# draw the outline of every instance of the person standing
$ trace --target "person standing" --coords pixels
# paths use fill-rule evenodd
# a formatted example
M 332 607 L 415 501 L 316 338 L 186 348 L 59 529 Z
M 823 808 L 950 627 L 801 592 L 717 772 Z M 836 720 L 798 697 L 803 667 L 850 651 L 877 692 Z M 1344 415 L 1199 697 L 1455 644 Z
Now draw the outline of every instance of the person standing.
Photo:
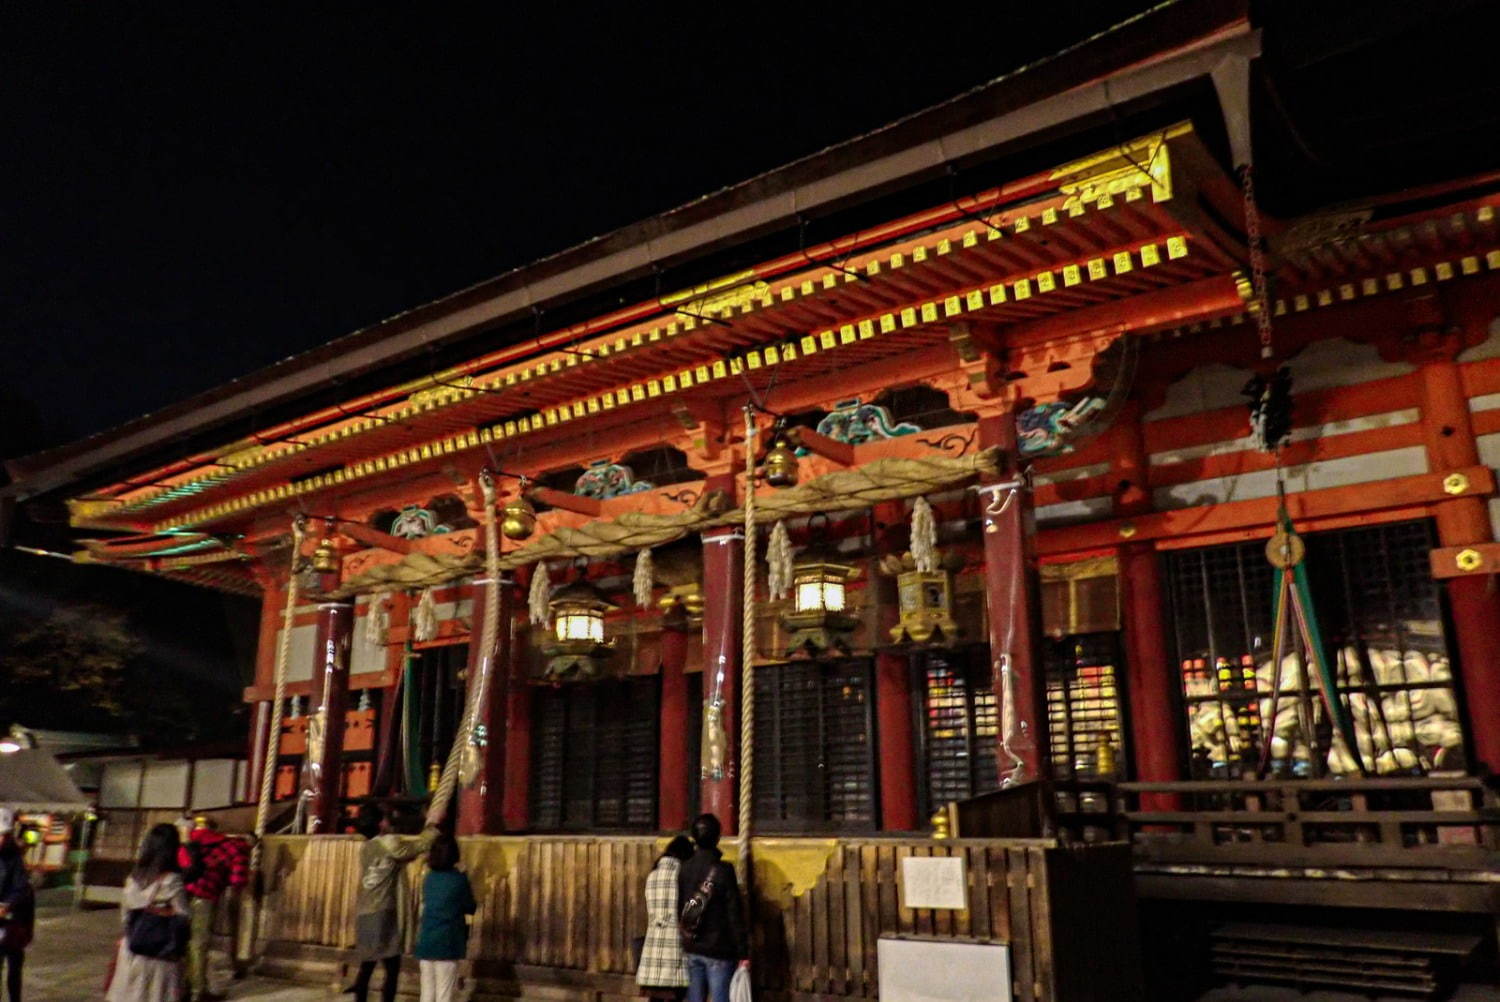
M 734 869 L 722 861 L 722 852 L 717 848 L 721 833 L 720 821 L 712 814 L 702 814 L 692 823 L 691 831 L 697 851 L 681 866 L 678 877 L 678 895 L 682 945 L 689 982 L 686 1002 L 729 1002 L 730 984 L 736 965 L 749 967 L 749 949 L 743 904 Z
M 201 817 L 196 820 L 186 843 L 179 851 L 179 859 L 190 904 L 191 928 L 187 962 L 187 978 L 190 997 L 198 1002 L 217 1002 L 225 997 L 210 991 L 208 970 L 214 920 L 219 900 L 225 891 L 245 885 L 248 879 L 248 845 L 242 841 L 222 835 L 211 818 Z
M 122 896 L 122 922 L 129 930 L 132 912 L 148 911 L 187 918 L 189 907 L 178 865 L 178 853 L 182 842 L 174 825 L 162 823 L 155 826 L 148 833 L 135 867 L 127 879 Z M 178 1002 L 181 989 L 181 960 L 136 954 L 130 948 L 128 935 L 121 938 L 107 995 L 107 1002 Z
M 356 936 L 355 955 L 359 962 L 358 974 L 350 990 L 356 1002 L 367 1002 L 370 981 L 377 963 L 381 965 L 385 974 L 382 992 L 383 1002 L 395 1002 L 402 950 L 399 910 L 400 880 L 404 865 L 429 850 L 437 831 L 429 826 L 418 838 L 407 838 L 392 833 L 389 817 L 384 810 L 372 804 L 360 806 L 356 821 L 357 832 L 366 839 L 359 856 L 361 879 L 357 892 L 355 926 Z
M 679 930 L 678 879 L 682 864 L 694 854 L 692 840 L 680 835 L 673 838 L 646 879 L 645 890 L 648 923 L 636 974 L 636 983 L 646 995 L 660 999 L 681 999 L 689 983 Z
M 34 930 L 34 894 L 19 843 L 9 831 L 0 831 L 0 959 L 5 965 L 8 1002 L 21 1002 L 25 948 L 30 944 Z
M 420 970 L 420 1002 L 454 1002 L 456 996 L 458 965 L 467 956 L 468 919 L 478 909 L 467 875 L 456 869 L 460 855 L 459 846 L 454 836 L 443 834 L 434 839 L 428 855 L 429 870 L 423 884 L 421 917 L 415 951 Z

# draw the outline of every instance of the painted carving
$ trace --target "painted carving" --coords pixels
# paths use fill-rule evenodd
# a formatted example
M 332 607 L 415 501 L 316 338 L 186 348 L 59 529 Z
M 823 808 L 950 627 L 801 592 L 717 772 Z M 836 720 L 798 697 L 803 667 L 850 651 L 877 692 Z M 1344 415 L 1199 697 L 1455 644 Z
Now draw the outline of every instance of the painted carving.
M 1022 412 L 1018 418 L 1019 447 L 1022 454 L 1029 456 L 1052 455 L 1072 451 L 1072 446 L 1067 440 L 1080 427 L 1106 406 L 1105 397 L 1087 396 L 1075 402 L 1051 402 L 1037 405 Z
M 880 405 L 862 403 L 859 398 L 845 401 L 840 401 L 831 412 L 820 421 L 816 429 L 818 433 L 839 441 L 854 445 L 913 434 L 921 430 L 919 426 L 908 422 L 895 423 L 888 408 Z
M 410 505 L 403 508 L 391 525 L 390 535 L 408 539 L 419 539 L 431 535 L 448 533 L 452 530 L 448 525 L 440 523 L 435 512 L 415 505 Z
M 592 463 L 577 480 L 574 494 L 602 500 L 654 489 L 655 484 L 645 481 L 637 481 L 630 467 L 619 463 L 613 463 L 607 460 L 600 460 Z

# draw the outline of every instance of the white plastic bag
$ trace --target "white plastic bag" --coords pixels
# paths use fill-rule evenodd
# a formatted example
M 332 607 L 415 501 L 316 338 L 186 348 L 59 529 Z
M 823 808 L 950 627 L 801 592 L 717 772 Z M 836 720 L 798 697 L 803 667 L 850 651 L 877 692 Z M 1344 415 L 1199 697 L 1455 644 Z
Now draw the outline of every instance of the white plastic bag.
M 752 1002 L 750 972 L 748 966 L 740 965 L 736 970 L 731 980 L 729 991 L 730 1002 Z

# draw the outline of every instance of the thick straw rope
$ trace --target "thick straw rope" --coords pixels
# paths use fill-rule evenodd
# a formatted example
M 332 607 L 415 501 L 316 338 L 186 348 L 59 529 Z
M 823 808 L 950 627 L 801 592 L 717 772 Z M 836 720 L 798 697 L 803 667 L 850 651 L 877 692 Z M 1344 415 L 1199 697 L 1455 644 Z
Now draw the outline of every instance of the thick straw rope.
M 274 691 L 265 748 L 260 790 L 254 825 L 255 843 L 251 851 L 250 872 L 258 872 L 272 801 L 273 786 L 279 757 L 280 736 L 285 698 L 287 668 L 299 590 L 299 584 L 296 570 L 305 533 L 305 518 L 299 515 L 293 520 L 291 570 L 289 574 L 283 622 L 274 669 Z
M 750 405 L 745 406 L 745 478 L 743 564 L 741 688 L 740 709 L 741 748 L 740 753 L 737 850 L 737 875 L 748 902 L 749 892 L 754 764 L 753 748 L 754 734 L 754 684 L 756 584 L 756 527 L 755 468 L 757 430 L 754 411 Z
M 494 482 L 489 472 L 485 471 L 479 476 L 484 508 L 485 555 L 487 582 L 482 630 L 480 635 L 481 651 L 477 677 L 468 681 L 468 696 L 460 725 L 427 812 L 428 823 L 434 824 L 444 819 L 457 784 L 461 758 L 472 737 L 475 724 L 489 688 L 499 624 L 499 591 L 501 587 Z

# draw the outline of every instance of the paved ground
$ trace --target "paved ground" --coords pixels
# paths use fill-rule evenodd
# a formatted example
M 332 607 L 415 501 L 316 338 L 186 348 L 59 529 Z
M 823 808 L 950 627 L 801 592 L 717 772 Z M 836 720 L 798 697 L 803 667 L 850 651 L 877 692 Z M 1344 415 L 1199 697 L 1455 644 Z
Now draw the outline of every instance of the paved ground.
M 107 967 L 119 933 L 119 912 L 113 909 L 76 911 L 63 904 L 45 900 L 38 914 L 36 938 L 26 957 L 24 999 L 28 1002 L 91 1002 L 102 997 L 101 991 Z M 254 1000 L 258 1002 L 328 1002 L 329 993 L 322 989 L 291 986 L 284 982 L 256 979 L 230 983 L 227 967 L 218 971 L 217 986 L 223 986 L 231 1000 Z

